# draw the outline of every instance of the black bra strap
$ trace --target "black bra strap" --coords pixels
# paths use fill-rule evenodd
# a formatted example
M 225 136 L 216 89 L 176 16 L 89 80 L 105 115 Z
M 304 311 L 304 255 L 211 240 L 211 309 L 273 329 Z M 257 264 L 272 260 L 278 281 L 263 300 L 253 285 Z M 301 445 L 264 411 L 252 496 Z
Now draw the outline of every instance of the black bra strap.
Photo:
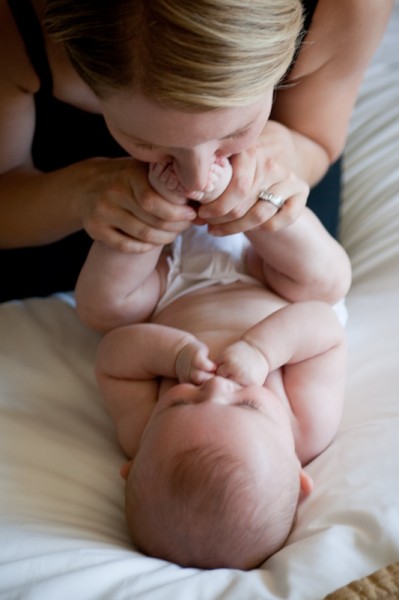
M 34 68 L 41 82 L 41 90 L 52 93 L 53 81 L 51 72 L 46 53 L 42 30 L 36 14 L 31 4 L 30 0 L 7 0 L 10 9 L 24 42 L 27 53 Z
M 309 29 L 316 7 L 318 3 L 318 0 L 304 0 L 302 3 L 304 7 L 304 27 L 305 33 Z

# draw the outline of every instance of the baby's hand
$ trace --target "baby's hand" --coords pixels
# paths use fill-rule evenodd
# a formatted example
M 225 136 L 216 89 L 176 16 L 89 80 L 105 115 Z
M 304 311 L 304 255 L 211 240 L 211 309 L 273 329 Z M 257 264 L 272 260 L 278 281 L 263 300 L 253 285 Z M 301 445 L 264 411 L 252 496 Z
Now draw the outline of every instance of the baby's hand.
M 205 344 L 197 340 L 186 343 L 179 352 L 177 356 L 175 365 L 176 375 L 180 383 L 189 382 L 199 385 L 214 375 L 216 368 L 215 363 L 208 358 L 209 349 Z
M 254 346 L 252 346 L 243 339 L 223 349 L 217 363 L 216 375 L 231 379 L 245 387 L 252 385 L 263 385 L 269 372 L 269 369 L 267 361 L 263 354 Z

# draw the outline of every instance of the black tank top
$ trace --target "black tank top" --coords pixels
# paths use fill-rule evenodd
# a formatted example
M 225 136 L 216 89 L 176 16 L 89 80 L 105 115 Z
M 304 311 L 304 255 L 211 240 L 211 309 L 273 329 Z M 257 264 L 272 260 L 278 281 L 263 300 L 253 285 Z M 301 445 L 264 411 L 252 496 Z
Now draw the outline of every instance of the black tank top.
M 318 3 L 318 0 L 302 0 L 302 4 L 304 9 L 304 30 L 306 31 L 309 29 L 313 16 L 315 10 Z
M 41 83 L 40 89 L 35 95 L 36 121 L 32 150 L 34 165 L 40 170 L 47 172 L 90 157 L 101 156 L 113 158 L 126 155 L 125 151 L 117 144 L 108 131 L 102 116 L 85 112 L 54 98 L 52 93 L 53 81 L 45 50 L 43 35 L 35 12 L 29 0 L 7 0 L 25 45 L 28 55 Z M 0 301 L 31 296 L 44 296 L 59 291 L 73 290 L 79 273 L 91 244 L 91 240 L 85 232 L 81 231 L 55 243 L 40 247 L 5 250 L 0 251 Z M 317 4 L 317 0 L 303 2 L 305 15 L 305 31 L 309 28 L 313 14 Z
M 45 50 L 43 35 L 35 12 L 29 0 L 7 0 L 24 42 L 28 55 L 41 83 L 40 89 L 35 96 L 36 118 L 36 125 L 33 142 L 32 153 L 34 163 L 37 168 L 47 172 L 86 158 L 96 156 L 103 156 L 114 157 L 127 155 L 109 133 L 102 116 L 86 112 L 58 100 L 52 96 L 53 80 Z

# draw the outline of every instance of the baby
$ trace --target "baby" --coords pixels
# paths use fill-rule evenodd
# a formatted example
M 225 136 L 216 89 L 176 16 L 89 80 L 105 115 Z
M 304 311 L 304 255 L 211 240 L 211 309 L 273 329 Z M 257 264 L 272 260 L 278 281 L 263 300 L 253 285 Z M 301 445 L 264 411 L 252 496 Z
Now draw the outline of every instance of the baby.
M 104 330 L 123 324 L 106 335 L 100 343 L 96 373 L 108 409 L 116 427 L 119 441 L 130 461 L 121 468 L 126 481 L 126 517 L 135 544 L 142 552 L 186 566 L 209 568 L 225 567 L 247 569 L 256 567 L 283 545 L 293 525 L 299 500 L 311 491 L 312 483 L 302 467 L 330 445 L 340 421 L 344 395 L 346 355 L 344 331 L 332 306 L 346 294 L 350 285 L 350 263 L 342 247 L 330 236 L 307 208 L 299 219 L 287 229 L 273 232 L 255 231 L 219 239 L 208 235 L 205 226 L 193 226 L 176 239 L 171 255 L 154 250 L 144 255 L 125 255 L 95 242 L 81 276 L 80 291 L 81 314 Z M 93 321 L 83 292 L 96 289 Z

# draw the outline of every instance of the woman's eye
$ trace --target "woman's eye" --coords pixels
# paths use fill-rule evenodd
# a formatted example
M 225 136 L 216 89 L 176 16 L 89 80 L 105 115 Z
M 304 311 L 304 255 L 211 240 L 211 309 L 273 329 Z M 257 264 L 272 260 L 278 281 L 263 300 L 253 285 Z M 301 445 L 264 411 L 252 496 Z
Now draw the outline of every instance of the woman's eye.
M 176 399 L 169 405 L 169 409 L 170 408 L 178 406 L 186 405 L 190 404 L 187 400 L 181 399 Z
M 246 406 L 253 409 L 258 410 L 259 410 L 259 403 L 253 400 L 249 399 L 239 402 L 238 406 Z
M 140 142 L 135 142 L 135 145 L 138 149 L 146 151 L 150 151 L 154 149 L 154 146 Z

